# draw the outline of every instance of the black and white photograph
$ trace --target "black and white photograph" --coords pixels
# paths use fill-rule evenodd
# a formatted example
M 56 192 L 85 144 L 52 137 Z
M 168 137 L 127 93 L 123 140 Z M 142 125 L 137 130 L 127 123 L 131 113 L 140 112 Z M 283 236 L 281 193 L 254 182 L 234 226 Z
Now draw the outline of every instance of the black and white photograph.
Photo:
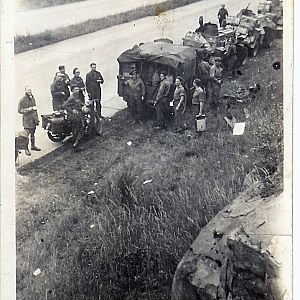
M 1 111 L 1 299 L 38 300 L 293 300 L 293 231 L 292 170 L 293 88 L 297 89 L 293 76 L 293 0 L 16 0 L 1 3 Z

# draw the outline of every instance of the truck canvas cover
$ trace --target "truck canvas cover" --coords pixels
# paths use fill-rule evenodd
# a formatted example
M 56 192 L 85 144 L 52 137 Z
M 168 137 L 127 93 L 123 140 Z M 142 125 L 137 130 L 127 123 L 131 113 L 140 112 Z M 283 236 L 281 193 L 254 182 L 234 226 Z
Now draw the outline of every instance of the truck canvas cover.
M 163 65 L 174 68 L 177 68 L 181 63 L 184 67 L 184 72 L 186 77 L 191 77 L 194 73 L 195 64 L 196 56 L 195 50 L 190 47 L 161 42 L 149 42 L 139 45 L 141 46 L 135 46 L 131 49 L 127 50 L 120 55 L 117 60 L 120 64 L 124 63 L 137 62 L 151 62 Z

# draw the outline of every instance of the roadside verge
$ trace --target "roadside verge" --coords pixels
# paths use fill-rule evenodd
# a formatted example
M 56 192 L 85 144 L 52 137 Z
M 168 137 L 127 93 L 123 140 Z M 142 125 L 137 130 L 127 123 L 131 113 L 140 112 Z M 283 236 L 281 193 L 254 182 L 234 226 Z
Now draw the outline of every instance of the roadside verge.
M 100 30 L 139 19 L 148 16 L 153 16 L 163 14 L 165 11 L 173 9 L 200 1 L 200 0 L 168 0 L 158 4 L 153 4 L 141 7 L 124 12 L 96 19 L 92 19 L 76 24 L 51 30 L 47 30 L 41 33 L 24 35 L 16 35 L 14 40 L 15 54 L 38 48 L 58 42 L 94 32 Z

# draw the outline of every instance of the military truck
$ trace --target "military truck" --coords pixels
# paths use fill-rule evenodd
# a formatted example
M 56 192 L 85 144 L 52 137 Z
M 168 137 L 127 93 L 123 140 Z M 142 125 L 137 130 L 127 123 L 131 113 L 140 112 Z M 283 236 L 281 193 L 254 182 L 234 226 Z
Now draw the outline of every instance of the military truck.
M 171 83 L 171 87 L 169 95 L 170 103 L 172 100 L 175 88 L 174 83 L 177 75 L 183 77 L 183 86 L 188 90 L 192 85 L 196 69 L 196 53 L 194 49 L 190 47 L 174 44 L 169 40 L 157 40 L 154 42 L 143 43 L 123 52 L 118 58 L 119 68 L 119 73 L 117 77 L 118 83 L 118 95 L 122 97 L 127 103 L 128 97 L 128 93 L 125 81 L 130 78 L 130 73 L 132 70 L 136 70 L 145 84 L 146 91 L 144 99 L 147 107 L 152 107 L 157 95 L 160 80 L 159 77 L 161 71 L 165 71 L 167 74 L 167 78 Z
M 283 28 L 283 6 L 281 1 L 277 0 L 271 0 L 273 1 L 267 0 L 261 0 L 258 7 L 257 14 L 260 15 L 266 15 L 275 23 L 277 32 L 277 38 L 282 38 Z
M 233 40 L 235 44 L 237 49 L 237 53 L 238 65 L 243 65 L 246 63 L 248 55 L 248 50 L 242 45 L 237 43 L 234 30 L 229 28 L 218 29 L 217 24 L 211 23 L 209 22 L 204 24 L 204 29 L 202 33 L 187 32 L 183 39 L 183 45 L 193 47 L 197 52 L 198 57 L 199 57 L 210 62 L 216 57 L 221 57 L 225 66 L 226 64 L 226 55 L 228 43 L 229 38 Z
M 249 56 L 254 57 L 256 56 L 260 47 L 270 47 L 272 43 L 276 37 L 276 26 L 272 20 L 266 15 L 255 15 L 252 11 L 247 9 L 243 9 L 236 17 L 230 16 L 226 19 L 225 27 L 235 31 L 236 38 L 238 44 L 248 48 L 248 52 Z

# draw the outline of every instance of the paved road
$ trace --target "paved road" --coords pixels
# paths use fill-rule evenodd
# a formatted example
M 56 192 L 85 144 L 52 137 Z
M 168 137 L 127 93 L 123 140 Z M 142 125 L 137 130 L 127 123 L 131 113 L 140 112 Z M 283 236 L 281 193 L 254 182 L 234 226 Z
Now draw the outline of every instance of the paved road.
M 224 2 L 228 8 L 231 14 L 235 14 L 242 8 L 247 5 L 249 0 L 217 0 L 213 1 L 205 0 L 197 3 L 170 11 L 164 17 L 148 17 L 132 22 L 120 25 L 80 37 L 72 39 L 49 46 L 19 54 L 15 56 L 15 80 L 16 84 L 15 89 L 15 94 L 19 99 L 23 94 L 24 85 L 31 85 L 36 98 L 39 114 L 42 114 L 51 112 L 51 103 L 50 88 L 57 66 L 61 64 L 65 64 L 69 75 L 75 66 L 79 67 L 84 75 L 89 71 L 89 65 L 91 61 L 96 62 L 104 77 L 105 81 L 103 89 L 104 116 L 111 116 L 116 110 L 124 108 L 124 102 L 116 96 L 117 87 L 116 76 L 118 72 L 118 65 L 116 58 L 125 50 L 141 42 L 152 41 L 156 38 L 162 36 L 169 37 L 173 39 L 175 43 L 181 43 L 181 39 L 187 31 L 195 28 L 200 14 L 206 16 L 205 21 L 217 22 L 216 15 L 219 6 Z M 28 160 L 32 160 L 48 152 L 57 146 L 50 142 L 47 138 L 45 132 L 40 129 L 37 135 L 38 144 L 45 150 L 41 153 L 35 153 Z M 16 110 L 16 128 L 21 128 L 21 119 Z M 259 0 L 253 0 L 250 8 L 255 9 L 257 8 Z M 23 164 L 28 162 L 22 153 L 20 162 Z
M 48 7 L 39 9 L 16 11 L 15 16 L 15 34 L 33 34 L 45 31 L 45 30 L 54 29 L 65 26 L 83 22 L 90 19 L 99 18 L 124 12 L 140 7 L 144 5 L 160 3 L 165 0 L 112 0 L 88 0 L 86 1 L 79 2 L 58 6 Z

